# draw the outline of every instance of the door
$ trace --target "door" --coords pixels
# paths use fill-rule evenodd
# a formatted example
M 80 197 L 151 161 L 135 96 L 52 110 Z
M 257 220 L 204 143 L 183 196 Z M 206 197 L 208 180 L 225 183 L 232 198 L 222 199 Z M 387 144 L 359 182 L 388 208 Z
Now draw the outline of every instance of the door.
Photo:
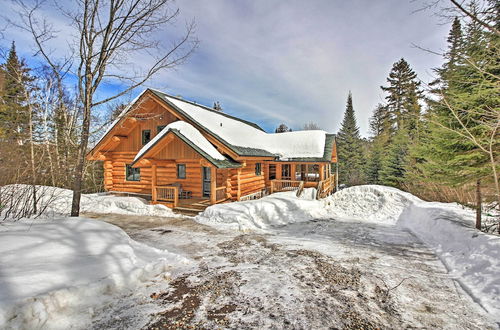
M 211 189 L 211 168 L 209 167 L 204 167 L 202 168 L 203 174 L 202 172 L 203 180 L 202 187 L 203 197 L 210 197 Z

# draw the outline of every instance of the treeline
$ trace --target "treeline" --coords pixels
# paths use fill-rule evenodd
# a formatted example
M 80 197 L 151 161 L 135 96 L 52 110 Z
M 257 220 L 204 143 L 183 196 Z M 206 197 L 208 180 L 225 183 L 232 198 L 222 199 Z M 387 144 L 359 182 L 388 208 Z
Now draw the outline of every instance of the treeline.
M 484 191 L 488 201 L 500 204 L 499 174 L 500 170 L 500 8 L 499 2 L 489 1 L 481 8 L 474 2 L 463 8 L 467 15 L 454 19 L 448 36 L 443 66 L 434 69 L 436 79 L 426 85 L 422 83 L 407 61 L 403 58 L 393 64 L 386 83 L 381 89 L 385 94 L 385 102 L 377 105 L 370 120 L 370 139 L 361 139 L 352 104 L 352 96 L 349 94 L 343 122 L 337 138 L 338 145 L 340 181 L 348 185 L 367 184 L 381 184 L 402 188 L 425 198 L 449 201 L 468 202 L 467 192 L 479 187 Z
M 47 185 L 71 189 L 76 161 L 78 157 L 78 149 L 81 126 L 81 107 L 73 92 L 69 90 L 67 85 L 50 69 L 44 66 L 32 68 L 22 59 L 18 56 L 14 41 L 9 50 L 4 56 L 4 62 L 0 67 L 0 171 L 0 186 L 13 183 L 21 183 L 33 185 Z M 85 172 L 85 192 L 94 192 L 102 190 L 102 171 L 97 163 L 87 163 Z M 95 118 L 95 125 L 99 123 L 99 118 Z

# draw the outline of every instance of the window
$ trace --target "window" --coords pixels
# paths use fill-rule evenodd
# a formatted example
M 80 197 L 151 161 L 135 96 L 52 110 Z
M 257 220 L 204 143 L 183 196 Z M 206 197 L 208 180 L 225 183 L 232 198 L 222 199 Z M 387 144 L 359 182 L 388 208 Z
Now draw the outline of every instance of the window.
M 158 126 L 157 127 L 157 133 L 159 133 L 168 125 L 160 125 Z
M 282 167 L 282 179 L 285 180 L 291 180 L 291 165 L 289 164 L 283 164 Z
M 258 177 L 259 176 L 262 174 L 262 164 L 260 163 L 256 163 L 255 166 L 255 173 Z
M 319 165 L 315 164 L 313 165 L 307 165 L 307 181 L 319 181 Z
M 270 164 L 269 167 L 269 180 L 273 180 L 276 179 L 276 165 L 274 164 Z
M 297 164 L 295 168 L 296 168 L 295 173 L 295 180 L 302 181 L 306 181 L 306 165 L 304 164 Z
M 140 181 L 140 168 L 134 168 L 129 164 L 127 164 L 126 167 L 126 181 Z
M 151 141 L 151 130 L 142 130 L 142 144 L 144 145 Z
M 180 179 L 185 179 L 186 177 L 186 165 L 184 164 L 177 164 L 177 178 Z

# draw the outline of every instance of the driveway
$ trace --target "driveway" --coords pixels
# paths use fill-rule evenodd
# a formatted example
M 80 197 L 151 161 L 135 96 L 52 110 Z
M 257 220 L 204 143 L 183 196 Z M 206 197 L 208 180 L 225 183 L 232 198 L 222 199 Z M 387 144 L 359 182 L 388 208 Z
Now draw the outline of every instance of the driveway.
M 163 218 L 87 214 L 121 226 L 133 239 L 158 248 L 181 254 L 193 260 L 192 264 L 166 278 L 156 279 L 145 288 L 123 297 L 105 310 L 97 311 L 94 320 L 95 327 L 164 329 L 175 328 L 269 328 L 312 329 L 329 328 L 362 329 L 393 328 L 495 329 L 478 305 L 471 301 L 433 253 L 410 233 L 397 228 L 353 221 L 318 220 L 284 226 L 265 233 L 240 233 L 224 232 L 196 223 L 190 218 Z

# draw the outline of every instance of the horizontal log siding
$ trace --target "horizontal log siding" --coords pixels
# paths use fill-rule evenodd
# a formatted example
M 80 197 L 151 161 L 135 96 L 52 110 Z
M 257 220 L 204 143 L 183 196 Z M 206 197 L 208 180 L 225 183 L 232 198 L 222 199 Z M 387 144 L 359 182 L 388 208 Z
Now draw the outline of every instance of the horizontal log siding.
M 243 196 L 254 193 L 260 191 L 265 188 L 265 173 L 265 168 L 262 164 L 262 171 L 260 176 L 255 176 L 255 164 L 260 161 L 247 161 L 246 166 L 241 169 L 240 176 L 240 182 L 241 196 Z M 237 191 L 238 187 L 237 176 L 238 170 L 233 168 L 230 172 L 231 178 L 231 199 L 236 201 L 237 195 Z M 264 161 L 259 163 L 264 164 Z
M 113 152 L 107 155 L 111 158 L 109 162 L 112 164 L 112 168 L 110 169 L 112 177 L 112 188 L 108 190 L 143 194 L 151 195 L 151 185 L 152 175 L 151 168 L 141 168 L 140 177 L 140 181 L 126 181 L 125 178 L 126 175 L 125 164 L 131 164 L 135 156 L 135 152 Z
M 165 166 L 157 166 L 157 177 L 158 185 L 163 185 L 175 183 L 179 183 L 184 191 L 191 191 L 193 197 L 202 198 L 202 167 L 198 160 L 194 160 L 190 161 L 185 160 L 177 163 L 186 165 L 186 179 L 177 179 L 177 164 L 173 163 Z

